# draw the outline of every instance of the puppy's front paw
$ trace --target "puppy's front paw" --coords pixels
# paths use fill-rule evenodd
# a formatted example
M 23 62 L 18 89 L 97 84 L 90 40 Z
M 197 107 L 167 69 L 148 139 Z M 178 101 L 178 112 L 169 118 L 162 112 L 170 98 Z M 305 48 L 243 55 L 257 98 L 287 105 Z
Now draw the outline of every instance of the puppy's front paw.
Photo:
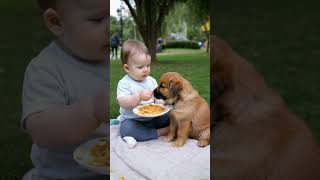
M 165 139 L 166 142 L 170 142 L 174 140 L 174 136 L 173 136 L 169 134 Z
M 172 143 L 172 146 L 175 147 L 182 147 L 185 143 L 186 142 L 182 139 L 177 139 L 176 141 Z
M 207 140 L 199 140 L 197 143 L 198 146 L 200 147 L 204 147 L 208 145 L 209 143 L 209 141 Z

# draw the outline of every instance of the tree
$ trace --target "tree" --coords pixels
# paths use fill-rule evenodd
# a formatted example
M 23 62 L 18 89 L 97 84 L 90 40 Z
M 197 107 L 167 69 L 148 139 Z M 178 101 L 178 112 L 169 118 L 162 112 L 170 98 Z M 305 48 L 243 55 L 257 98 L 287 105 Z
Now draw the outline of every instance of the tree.
M 146 45 L 150 52 L 152 61 L 153 62 L 157 61 L 156 58 L 156 49 L 157 39 L 160 35 L 161 26 L 162 26 L 165 16 L 167 16 L 169 12 L 173 7 L 175 3 L 180 0 L 123 0 L 127 6 L 133 18 L 137 25 L 137 27 Z
M 209 0 L 200 0 L 202 1 L 196 0 L 122 0 L 127 6 L 130 12 L 145 43 L 150 52 L 152 61 L 153 62 L 157 61 L 156 58 L 156 49 L 157 39 L 160 35 L 161 29 L 165 18 L 173 7 L 175 3 L 180 2 L 185 2 L 189 3 L 199 10 L 200 14 L 197 15 L 202 16 L 204 13 L 207 17 L 209 13 Z M 196 15 L 192 9 L 191 14 Z
M 112 16 L 110 16 L 110 37 L 116 32 L 120 32 L 120 26 L 118 21 L 116 17 Z
M 186 2 L 187 6 L 189 9 L 188 11 L 193 13 L 189 13 L 188 16 L 188 18 L 190 21 L 197 22 L 200 20 L 202 21 L 201 24 L 205 23 L 210 15 L 210 1 L 208 0 L 187 0 Z
M 136 34 L 135 29 L 135 23 L 131 16 L 122 16 L 123 20 L 123 36 L 121 40 L 126 39 L 140 39 L 142 38 L 138 35 L 140 34 Z M 120 20 L 117 20 L 117 18 L 113 16 L 110 16 L 110 38 L 115 32 L 119 33 L 121 29 L 120 24 Z
M 169 35 L 174 32 L 182 32 L 187 29 L 184 29 L 191 23 L 188 23 L 188 18 L 187 20 L 186 14 L 188 13 L 186 9 L 186 4 L 184 3 L 176 3 L 174 7 L 165 19 L 163 26 L 161 30 L 162 31 L 161 34 L 162 37 L 165 37 Z M 187 39 L 189 38 L 187 37 L 186 37 Z M 189 29 L 191 28 L 186 28 Z
M 161 36 L 167 36 L 172 32 L 177 32 L 181 31 L 181 27 L 184 27 L 184 23 L 186 24 L 187 28 L 187 39 L 191 40 L 200 41 L 206 40 L 207 38 L 206 34 L 204 33 L 200 27 L 203 25 L 207 18 L 208 14 L 208 8 L 202 9 L 200 8 L 205 5 L 200 5 L 200 1 L 189 0 L 186 2 L 188 3 L 176 3 L 175 6 L 168 15 L 165 19 L 163 26 L 161 30 Z M 201 1 L 203 3 L 201 4 L 206 4 L 205 1 Z M 194 4 L 197 3 L 197 5 Z
M 210 19 L 208 18 L 207 22 L 202 25 L 201 27 L 202 31 L 206 34 L 207 40 L 206 51 L 209 52 L 209 46 L 210 42 L 209 44 L 210 37 L 209 39 L 210 35 Z

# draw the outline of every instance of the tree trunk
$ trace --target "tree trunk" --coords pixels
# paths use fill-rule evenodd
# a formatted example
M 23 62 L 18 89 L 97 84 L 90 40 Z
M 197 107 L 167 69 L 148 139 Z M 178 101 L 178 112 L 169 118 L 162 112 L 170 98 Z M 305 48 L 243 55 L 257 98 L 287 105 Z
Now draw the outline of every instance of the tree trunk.
M 156 1 L 146 1 L 145 3 L 144 10 L 146 19 L 145 20 L 146 29 L 145 36 L 143 36 L 144 41 L 150 53 L 152 63 L 157 62 L 156 55 L 157 36 L 159 27 L 156 27 L 156 23 L 157 15 L 157 8 Z
M 164 20 L 164 17 L 168 14 L 170 10 L 173 6 L 176 1 L 174 0 L 135 0 L 135 5 L 136 9 L 133 9 L 132 5 L 131 5 L 129 0 L 123 0 L 128 7 L 133 18 L 137 25 L 139 31 L 144 41 L 144 42 L 150 53 L 152 63 L 157 62 L 156 56 L 156 52 L 157 40 L 160 34 L 162 24 Z

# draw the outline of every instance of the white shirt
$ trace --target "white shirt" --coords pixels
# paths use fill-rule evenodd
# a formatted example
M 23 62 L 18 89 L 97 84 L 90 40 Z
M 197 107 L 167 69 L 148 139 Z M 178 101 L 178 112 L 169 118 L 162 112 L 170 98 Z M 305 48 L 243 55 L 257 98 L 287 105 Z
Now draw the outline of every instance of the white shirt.
M 119 100 L 118 99 L 124 96 L 131 95 L 141 90 L 148 90 L 153 91 L 157 86 L 157 81 L 149 75 L 144 81 L 140 82 L 133 79 L 128 75 L 126 75 L 118 82 L 117 91 L 117 101 Z M 138 116 L 133 113 L 133 108 L 126 108 L 120 107 L 120 115 L 117 119 L 121 121 L 125 120 L 126 119 L 131 119 L 142 120 L 153 119 L 151 118 L 142 118 Z M 147 101 L 141 101 L 140 104 L 145 104 L 150 103 L 154 100 L 151 99 Z
M 95 95 L 98 90 L 108 86 L 109 81 L 107 76 L 109 69 L 105 66 L 86 63 L 78 60 L 66 53 L 54 42 L 40 52 L 41 53 L 30 62 L 25 72 L 23 89 L 22 104 L 22 126 L 24 126 L 26 119 L 33 114 L 44 111 L 52 106 L 65 105 L 69 105 L 77 102 L 82 98 Z M 38 146 L 33 144 L 31 152 L 31 157 L 33 164 L 36 168 L 38 173 L 44 176 L 48 179 L 69 179 L 93 178 L 99 174 L 90 171 L 78 164 L 73 158 L 73 152 L 80 144 L 69 145 L 56 149 L 50 149 Z M 97 137 L 105 137 L 94 131 L 87 139 L 84 139 L 82 143 Z

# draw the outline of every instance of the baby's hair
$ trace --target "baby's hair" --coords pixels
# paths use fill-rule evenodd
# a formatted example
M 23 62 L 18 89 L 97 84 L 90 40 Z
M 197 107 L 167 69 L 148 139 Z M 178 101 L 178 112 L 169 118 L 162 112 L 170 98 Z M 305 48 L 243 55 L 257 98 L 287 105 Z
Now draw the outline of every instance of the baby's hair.
M 43 12 L 50 8 L 56 9 L 54 8 L 56 8 L 57 0 L 37 0 L 38 4 L 38 5 Z
M 122 64 L 126 64 L 128 63 L 128 59 L 129 57 L 139 53 L 142 53 L 150 56 L 150 54 L 147 48 L 142 42 L 136 40 L 132 40 L 130 39 L 126 41 L 125 41 L 122 46 L 121 49 L 121 58 Z

